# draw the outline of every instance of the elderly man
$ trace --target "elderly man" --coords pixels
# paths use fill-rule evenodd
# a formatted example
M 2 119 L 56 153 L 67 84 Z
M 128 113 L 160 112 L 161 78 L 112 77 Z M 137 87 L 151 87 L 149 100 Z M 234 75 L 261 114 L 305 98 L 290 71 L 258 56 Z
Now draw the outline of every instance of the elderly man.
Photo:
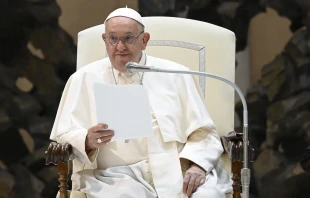
M 220 159 L 223 149 L 213 123 L 205 107 L 199 91 L 190 75 L 165 74 L 157 73 L 141 73 L 127 74 L 125 64 L 130 61 L 145 65 L 154 65 L 165 68 L 186 70 L 187 68 L 176 63 L 146 55 L 144 52 L 151 35 L 145 31 L 142 17 L 135 11 L 129 8 L 121 8 L 112 12 L 105 21 L 105 31 L 102 35 L 109 57 L 95 62 L 84 67 L 73 74 L 68 81 L 63 94 L 51 135 L 51 139 L 62 143 L 68 143 L 73 146 L 74 162 L 74 168 L 72 176 L 72 193 L 89 197 L 138 198 L 183 198 L 187 197 L 198 198 L 224 198 L 231 189 L 229 176 L 221 166 Z M 122 141 L 110 141 L 116 131 L 109 128 L 109 123 L 97 123 L 96 120 L 92 85 L 95 81 L 116 85 L 141 85 L 148 89 L 154 136 L 153 137 L 132 139 L 128 142 Z

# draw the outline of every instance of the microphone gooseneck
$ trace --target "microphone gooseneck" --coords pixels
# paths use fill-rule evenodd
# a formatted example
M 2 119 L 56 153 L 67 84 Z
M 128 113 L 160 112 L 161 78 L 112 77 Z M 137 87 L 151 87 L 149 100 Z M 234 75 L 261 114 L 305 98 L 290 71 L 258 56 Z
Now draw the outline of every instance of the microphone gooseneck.
M 136 72 L 155 72 L 174 73 L 187 74 L 203 76 L 219 80 L 224 82 L 228 84 L 234 88 L 234 89 L 238 94 L 241 100 L 243 107 L 243 162 L 243 167 L 241 171 L 242 194 L 242 198 L 248 198 L 249 196 L 250 175 L 251 176 L 250 170 L 248 167 L 248 113 L 246 101 L 244 96 L 242 92 L 238 86 L 233 82 L 229 80 L 219 76 L 212 74 L 204 72 L 199 72 L 187 70 L 177 70 L 163 69 L 151 66 L 140 65 L 134 62 L 128 62 L 125 66 L 127 71 L 131 73 Z

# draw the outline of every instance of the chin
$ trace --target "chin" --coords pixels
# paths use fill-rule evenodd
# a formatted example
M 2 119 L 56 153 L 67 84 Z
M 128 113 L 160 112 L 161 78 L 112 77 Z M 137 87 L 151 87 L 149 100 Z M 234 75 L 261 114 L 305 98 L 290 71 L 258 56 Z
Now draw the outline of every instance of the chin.
M 122 65 L 118 64 L 113 66 L 115 67 L 114 68 L 118 70 L 120 72 L 126 72 L 125 64 L 120 64 Z
M 120 70 L 118 71 L 122 73 L 126 72 L 126 69 L 124 65 L 123 67 L 121 67 L 117 70 Z
M 113 61 L 112 65 L 114 65 L 114 68 L 121 72 L 126 72 L 125 65 L 132 60 L 129 59 L 131 58 L 123 58 L 121 59 L 117 58 Z
M 130 58 L 116 58 L 115 60 L 115 64 L 122 66 L 125 66 L 126 63 L 130 61 Z

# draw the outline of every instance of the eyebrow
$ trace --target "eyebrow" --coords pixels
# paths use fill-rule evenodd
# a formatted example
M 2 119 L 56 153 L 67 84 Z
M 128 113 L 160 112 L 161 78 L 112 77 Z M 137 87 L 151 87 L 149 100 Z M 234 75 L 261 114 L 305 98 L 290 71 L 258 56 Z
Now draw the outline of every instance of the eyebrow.
M 132 32 L 125 32 L 126 35 L 130 34 L 133 35 L 135 34 Z M 107 33 L 110 35 L 117 33 L 115 32 L 109 32 L 111 33 Z
M 135 34 L 132 32 L 126 32 L 126 34 Z

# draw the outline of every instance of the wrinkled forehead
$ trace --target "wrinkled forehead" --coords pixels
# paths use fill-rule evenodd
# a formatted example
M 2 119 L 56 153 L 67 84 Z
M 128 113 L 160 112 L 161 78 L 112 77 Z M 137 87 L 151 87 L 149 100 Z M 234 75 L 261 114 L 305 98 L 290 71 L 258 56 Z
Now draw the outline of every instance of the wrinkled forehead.
M 122 33 L 127 32 L 136 33 L 142 30 L 143 30 L 143 26 L 138 22 L 133 19 L 126 17 L 120 16 L 115 17 L 111 18 L 105 22 L 105 29 L 106 33 L 114 32 L 115 33 Z

